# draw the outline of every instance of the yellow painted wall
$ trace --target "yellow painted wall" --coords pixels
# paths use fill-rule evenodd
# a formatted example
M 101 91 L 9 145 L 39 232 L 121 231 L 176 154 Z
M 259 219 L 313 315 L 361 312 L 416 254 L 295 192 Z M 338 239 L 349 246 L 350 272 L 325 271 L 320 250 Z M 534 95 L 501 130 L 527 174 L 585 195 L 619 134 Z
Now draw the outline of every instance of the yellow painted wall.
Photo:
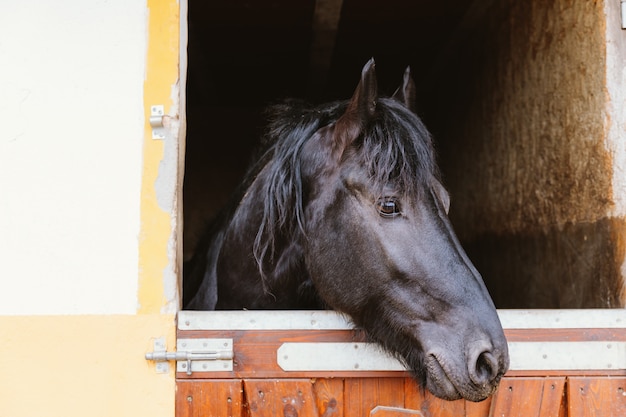
M 78 416 L 101 417 L 174 416 L 174 374 L 155 374 L 155 365 L 146 361 L 143 355 L 152 349 L 153 337 L 165 336 L 170 350 L 174 345 L 174 315 L 155 315 L 88 316 L 10 316 L 0 317 L 0 416 L 5 417 L 67 417 Z
M 177 227 L 182 188 L 182 156 L 183 138 L 179 142 L 178 137 L 184 137 L 183 132 L 178 132 L 179 128 L 184 129 L 184 124 L 180 126 L 181 115 L 180 100 L 179 64 L 180 42 L 180 29 L 179 22 L 180 10 L 178 1 L 148 0 L 149 17 L 148 26 L 149 38 L 147 56 L 147 70 L 144 88 L 144 107 L 147 113 L 152 105 L 163 105 L 167 117 L 164 123 L 167 127 L 165 140 L 152 139 L 151 128 L 146 117 L 143 152 L 144 158 L 141 193 L 141 230 L 139 240 L 139 282 L 138 301 L 140 313 L 176 312 L 178 306 L 178 299 L 176 287 L 178 245 L 183 232 Z

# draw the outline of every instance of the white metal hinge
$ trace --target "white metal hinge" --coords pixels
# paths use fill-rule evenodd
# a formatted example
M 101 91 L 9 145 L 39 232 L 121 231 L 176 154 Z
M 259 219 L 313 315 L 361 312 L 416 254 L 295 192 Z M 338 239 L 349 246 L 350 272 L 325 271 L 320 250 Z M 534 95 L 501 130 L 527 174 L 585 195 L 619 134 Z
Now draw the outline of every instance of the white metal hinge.
M 163 105 L 150 105 L 150 116 L 149 120 L 152 131 L 152 139 L 165 139 L 165 131 L 164 120 L 165 114 Z
M 145 359 L 151 361 L 156 361 L 156 373 L 165 373 L 169 372 L 169 361 L 177 361 L 177 372 L 186 372 L 189 376 L 194 372 L 203 372 L 232 371 L 234 354 L 233 349 L 233 339 L 179 339 L 177 342 L 177 352 L 168 352 L 165 347 L 165 342 L 164 338 L 155 339 L 154 346 L 154 351 L 145 354 Z

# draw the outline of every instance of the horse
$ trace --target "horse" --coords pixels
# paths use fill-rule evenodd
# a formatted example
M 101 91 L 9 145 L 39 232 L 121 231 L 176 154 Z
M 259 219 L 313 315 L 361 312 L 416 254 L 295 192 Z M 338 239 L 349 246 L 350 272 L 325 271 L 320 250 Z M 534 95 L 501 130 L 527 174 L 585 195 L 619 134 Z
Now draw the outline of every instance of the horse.
M 450 198 L 441 181 L 431 136 L 415 112 L 416 88 L 408 67 L 401 85 L 391 97 L 379 97 L 373 58 L 363 67 L 359 83 L 350 100 L 315 106 L 290 99 L 274 106 L 268 112 L 269 124 L 258 155 L 231 201 L 207 229 L 192 259 L 184 266 L 183 307 L 194 310 L 237 309 L 332 309 L 347 315 L 355 325 L 364 330 L 368 338 L 400 359 L 421 386 L 442 399 L 481 401 L 492 394 L 509 365 L 507 345 L 497 312 L 481 277 L 462 248 L 447 216 Z

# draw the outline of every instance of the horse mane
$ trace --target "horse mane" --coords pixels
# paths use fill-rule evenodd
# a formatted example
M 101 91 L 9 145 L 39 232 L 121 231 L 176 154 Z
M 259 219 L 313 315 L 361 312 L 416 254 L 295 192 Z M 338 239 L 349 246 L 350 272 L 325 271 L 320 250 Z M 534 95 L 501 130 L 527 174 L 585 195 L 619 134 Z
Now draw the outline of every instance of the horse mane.
M 294 250 L 293 245 L 301 245 L 305 236 L 305 220 L 304 215 L 306 186 L 302 176 L 303 166 L 302 149 L 318 129 L 336 122 L 346 110 L 348 101 L 341 101 L 314 107 L 301 101 L 289 100 L 269 107 L 266 114 L 270 122 L 263 138 L 260 156 L 249 172 L 244 183 L 250 185 L 264 170 L 267 176 L 263 192 L 263 216 L 254 242 L 253 251 L 266 292 L 271 293 L 267 280 L 269 271 L 273 281 L 289 276 L 291 268 L 302 263 L 302 259 L 292 259 L 298 256 L 302 257 L 302 250 Z M 377 101 L 376 114 L 373 119 L 368 121 L 363 133 L 353 144 L 368 170 L 372 183 L 382 191 L 385 186 L 390 184 L 404 193 L 407 198 L 420 198 L 422 192 L 430 187 L 433 177 L 439 178 L 432 138 L 426 128 L 418 117 L 397 100 L 389 98 L 382 98 Z
M 337 102 L 323 106 L 313 106 L 303 101 L 290 99 L 270 106 L 266 109 L 266 117 L 269 123 L 261 142 L 260 157 L 247 176 L 252 181 L 264 169 L 267 176 L 263 192 L 263 216 L 253 246 L 253 253 L 266 292 L 271 293 L 268 283 L 267 271 L 271 270 L 273 281 L 279 281 L 283 277 L 292 276 L 292 270 L 300 265 L 302 259 L 295 259 L 302 256 L 301 246 L 304 235 L 304 209 L 305 187 L 302 177 L 302 163 L 301 152 L 303 147 L 319 128 L 334 122 L 346 108 L 346 102 Z M 290 243 L 293 250 L 287 251 L 280 247 Z M 307 277 L 301 277 L 307 282 Z

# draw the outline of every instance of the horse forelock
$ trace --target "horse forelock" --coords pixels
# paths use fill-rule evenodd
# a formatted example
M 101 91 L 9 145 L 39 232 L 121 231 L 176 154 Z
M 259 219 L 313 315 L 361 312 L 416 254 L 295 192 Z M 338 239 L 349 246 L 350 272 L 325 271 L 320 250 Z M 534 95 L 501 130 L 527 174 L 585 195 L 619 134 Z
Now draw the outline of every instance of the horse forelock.
M 419 118 L 397 101 L 390 99 L 381 99 L 378 104 L 376 118 L 367 127 L 360 143 L 361 149 L 360 154 L 364 164 L 367 168 L 373 186 L 380 189 L 391 186 L 409 198 L 419 198 L 424 191 L 430 186 L 433 178 L 440 178 L 436 162 L 435 152 L 430 134 Z

